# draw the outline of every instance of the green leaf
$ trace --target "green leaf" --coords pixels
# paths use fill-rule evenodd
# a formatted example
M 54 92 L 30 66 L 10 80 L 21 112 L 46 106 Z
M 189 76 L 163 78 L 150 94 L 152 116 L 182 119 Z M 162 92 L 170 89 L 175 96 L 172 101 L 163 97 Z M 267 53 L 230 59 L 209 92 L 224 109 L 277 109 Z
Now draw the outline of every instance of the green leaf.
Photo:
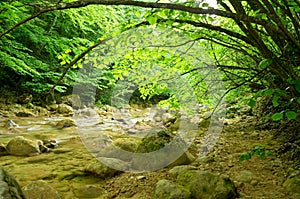
M 297 101 L 300 105 L 300 98 L 297 98 Z
M 268 96 L 272 95 L 275 91 L 274 89 L 267 89 L 269 90 L 265 90 L 263 94 L 265 95 L 263 96 Z
M 274 121 L 278 121 L 282 119 L 283 117 L 283 113 L 281 112 L 277 113 L 276 113 L 272 115 L 272 120 Z
M 295 87 L 298 92 L 300 93 L 300 83 L 296 83 Z
M 286 116 L 289 120 L 293 120 L 297 118 L 297 113 L 293 111 L 286 111 L 285 116 L 286 114 Z
M 279 95 L 275 95 L 272 99 L 272 103 L 274 107 L 277 107 L 279 105 L 278 101 L 280 97 Z
M 261 19 L 268 20 L 267 14 L 263 13 L 262 15 L 261 13 L 261 17 L 260 15 Z
M 264 69 L 270 65 L 271 63 L 272 65 L 272 60 L 270 59 L 266 59 L 262 60 L 259 64 L 259 68 Z
M 135 14 L 138 18 L 141 14 L 141 12 L 140 11 L 136 11 Z
M 254 99 L 250 99 L 248 103 L 248 104 L 250 107 L 254 107 L 256 105 L 256 101 Z
M 157 21 L 157 17 L 153 16 L 149 16 L 147 19 L 147 20 L 151 26 L 152 25 L 155 24 Z
M 242 154 L 239 159 L 240 162 L 242 162 L 246 160 L 250 160 L 252 156 L 250 152 L 246 152 L 242 153 Z

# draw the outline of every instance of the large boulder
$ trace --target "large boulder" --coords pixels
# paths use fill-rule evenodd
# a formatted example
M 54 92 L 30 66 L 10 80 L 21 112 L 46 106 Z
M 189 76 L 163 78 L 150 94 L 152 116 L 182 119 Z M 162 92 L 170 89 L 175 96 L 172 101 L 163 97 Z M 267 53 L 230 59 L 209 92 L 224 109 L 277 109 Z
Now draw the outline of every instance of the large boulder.
M 140 145 L 138 147 L 136 152 L 141 153 L 147 153 L 159 150 L 167 145 L 175 139 L 175 134 L 174 134 L 169 131 L 165 129 L 152 129 L 141 141 Z M 185 146 L 185 145 L 184 141 L 179 138 L 175 141 L 178 143 L 178 146 L 183 145 L 181 146 Z
M 189 191 L 184 189 L 182 186 L 179 186 L 174 182 L 164 179 L 162 180 L 161 180 L 155 185 L 154 190 L 153 198 L 158 199 L 190 199 L 191 197 L 191 195 Z
M 28 156 L 35 155 L 40 153 L 39 147 L 39 143 L 25 138 L 22 136 L 18 136 L 9 141 L 9 142 L 6 147 L 7 152 L 12 155 L 23 156 Z
M 191 171 L 193 170 L 179 174 L 177 177 L 177 184 L 182 186 L 189 190 L 191 194 L 191 198 L 200 199 L 232 199 L 237 197 L 237 192 L 235 187 L 232 181 L 228 178 L 205 171 Z
M 65 116 L 70 116 L 74 114 L 74 111 L 72 107 L 68 105 L 64 104 L 59 104 L 57 108 L 57 112 L 60 114 L 67 115 Z
M 61 197 L 57 191 L 47 183 L 44 181 L 41 180 L 34 182 L 24 187 L 23 188 L 23 192 L 26 198 L 27 199 L 61 199 Z
M 151 170 L 161 168 L 169 165 L 171 167 L 175 166 L 180 165 L 190 164 L 194 159 L 193 155 L 186 151 L 187 147 L 186 143 L 181 137 L 176 135 L 165 129 L 159 129 L 161 130 L 156 130 L 149 132 L 147 136 L 142 139 L 141 142 L 136 151 L 138 153 L 143 153 L 143 155 L 133 157 L 132 164 L 133 168 L 140 170 Z
M 18 183 L 13 176 L 6 171 L 2 168 L 0 166 L 0 199 L 25 199 L 25 197 Z

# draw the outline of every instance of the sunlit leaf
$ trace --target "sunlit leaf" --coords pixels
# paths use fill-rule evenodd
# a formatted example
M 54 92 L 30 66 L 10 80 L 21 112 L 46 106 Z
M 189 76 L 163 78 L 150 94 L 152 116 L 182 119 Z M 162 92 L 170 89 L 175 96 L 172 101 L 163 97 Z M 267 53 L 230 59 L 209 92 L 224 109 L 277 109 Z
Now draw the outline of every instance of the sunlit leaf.
M 151 25 L 155 24 L 157 21 L 157 17 L 153 16 L 149 16 L 148 18 L 147 16 L 147 20 L 149 23 Z

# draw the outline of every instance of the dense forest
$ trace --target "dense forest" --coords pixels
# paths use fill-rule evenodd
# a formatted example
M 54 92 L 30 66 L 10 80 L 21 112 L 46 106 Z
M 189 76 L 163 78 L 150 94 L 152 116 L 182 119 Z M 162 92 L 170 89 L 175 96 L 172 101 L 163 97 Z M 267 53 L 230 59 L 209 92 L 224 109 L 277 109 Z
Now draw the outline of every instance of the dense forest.
M 128 105 L 146 108 L 154 104 L 174 110 L 198 111 L 200 106 L 210 113 L 212 120 L 243 118 L 252 118 L 250 124 L 243 131 L 252 128 L 259 131 L 268 131 L 279 144 L 276 154 L 296 171 L 300 169 L 300 135 L 299 131 L 300 107 L 300 0 L 218 0 L 214 1 L 194 0 L 181 1 L 175 0 L 142 1 L 138 0 L 4 0 L 0 2 L 0 71 L 1 97 L 0 118 L 9 118 L 5 108 L 17 104 L 32 109 L 36 106 L 52 110 L 53 105 L 62 104 L 68 96 L 72 97 L 72 107 L 77 110 L 89 107 L 108 110 L 108 107 L 123 108 Z M 249 161 L 254 155 L 266 157 L 270 155 L 263 146 L 255 146 L 243 152 L 240 159 Z M 237 195 L 233 194 L 221 198 L 233 198 Z M 183 198 L 199 198 L 196 196 L 181 196 Z

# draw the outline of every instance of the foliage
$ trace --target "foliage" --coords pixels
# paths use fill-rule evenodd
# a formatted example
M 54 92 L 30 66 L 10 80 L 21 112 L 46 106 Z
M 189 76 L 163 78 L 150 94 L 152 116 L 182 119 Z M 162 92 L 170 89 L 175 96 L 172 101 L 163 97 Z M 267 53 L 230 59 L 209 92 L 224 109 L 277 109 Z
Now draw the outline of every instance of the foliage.
M 104 9 L 100 6 L 90 6 L 78 9 L 59 11 L 54 11 L 50 13 L 46 13 L 35 19 L 21 26 L 11 33 L 0 40 L 0 57 L 1 67 L 0 82 L 7 85 L 7 81 L 11 82 L 10 86 L 16 89 L 34 93 L 44 93 L 50 90 L 56 84 L 55 90 L 62 93 L 69 92 L 74 81 L 77 77 L 77 70 L 82 66 L 78 61 L 73 67 L 73 69 L 68 71 L 63 81 L 58 82 L 63 72 L 69 63 L 101 37 L 106 34 L 110 34 L 117 29 L 116 24 L 119 24 L 123 16 L 125 16 L 125 11 L 120 8 L 113 8 Z M 35 12 L 35 7 L 28 5 L 40 5 L 52 2 L 29 1 L 31 2 L 19 1 L 10 1 L 1 3 L 0 21 L 1 25 L 0 31 L 3 31 L 23 19 L 29 16 Z
M 271 103 L 267 105 L 269 118 L 277 122 L 282 119 L 296 120 L 298 115 L 300 87 L 299 79 L 300 49 L 299 17 L 300 3 L 296 1 L 269 0 L 263 1 L 256 0 L 250 1 L 218 1 L 218 8 L 212 8 L 204 1 L 174 1 L 166 3 L 157 2 L 121 1 L 78 1 L 74 0 L 52 1 L 30 1 L 20 0 L 1 2 L 0 22 L 1 26 L 1 49 L 0 53 L 1 69 L 0 79 L 2 84 L 8 76 L 17 79 L 16 84 L 10 77 L 8 82 L 10 86 L 22 85 L 22 89 L 38 92 L 43 92 L 54 86 L 58 92 L 67 92 L 73 86 L 77 71 L 81 68 L 80 59 L 73 65 L 73 69 L 69 69 L 68 65 L 86 50 L 100 39 L 115 38 L 127 29 L 143 26 L 148 26 L 156 28 L 168 28 L 185 35 L 196 43 L 201 45 L 214 59 L 214 64 L 221 73 L 226 87 L 227 99 L 235 99 L 238 94 L 250 99 L 249 105 L 254 107 L 260 97 L 267 97 L 271 99 Z M 166 85 L 162 84 L 158 75 L 149 78 L 147 82 L 140 83 L 145 79 L 144 71 L 135 70 L 137 65 L 145 64 L 145 71 L 152 67 L 151 62 L 166 70 L 160 74 L 168 77 L 172 74 L 178 73 L 185 77 L 192 86 L 199 102 L 208 102 L 207 97 L 214 83 L 205 82 L 202 75 L 193 70 L 196 66 L 188 59 L 180 59 L 179 55 L 174 54 L 170 56 L 167 50 L 140 49 L 134 51 L 130 51 L 113 60 L 103 57 L 102 73 L 101 78 L 92 81 L 94 86 L 100 90 L 112 90 L 131 73 L 130 80 L 137 84 L 142 98 L 146 99 L 161 94 L 165 95 L 170 93 Z M 226 96 L 215 96 L 220 99 Z
M 263 147 L 259 146 L 254 146 L 250 151 L 242 153 L 242 154 L 239 159 L 240 162 L 247 160 L 249 160 L 255 155 L 256 155 L 261 158 L 263 158 L 267 156 L 271 156 L 271 151 L 269 150 L 265 150 Z

